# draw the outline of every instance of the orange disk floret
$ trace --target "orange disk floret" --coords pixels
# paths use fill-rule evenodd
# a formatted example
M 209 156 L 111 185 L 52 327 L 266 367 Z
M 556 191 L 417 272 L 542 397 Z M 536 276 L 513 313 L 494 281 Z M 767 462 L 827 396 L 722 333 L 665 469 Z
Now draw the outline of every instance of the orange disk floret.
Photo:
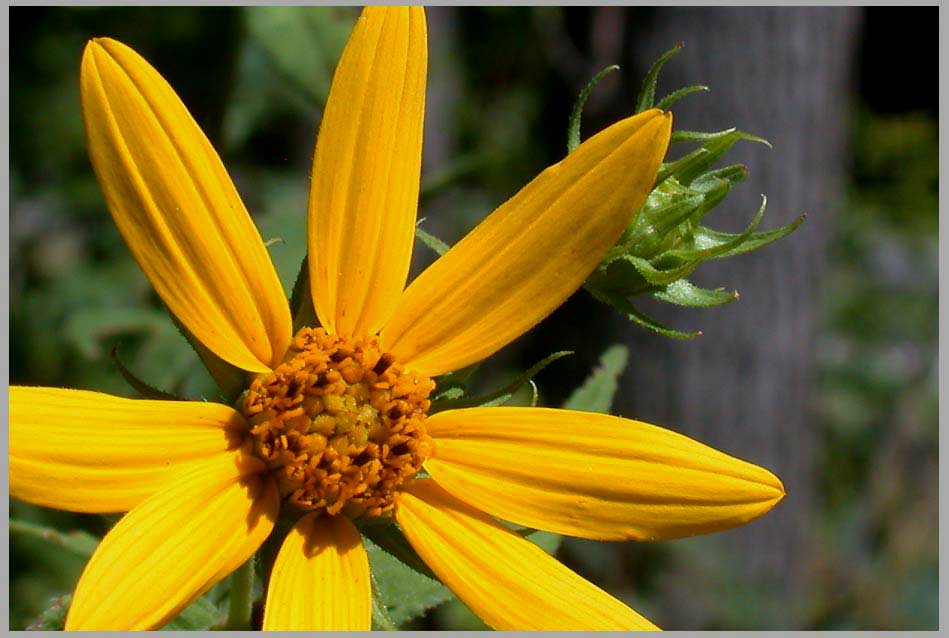
M 302 328 L 294 338 L 283 363 L 272 372 L 257 377 L 241 400 L 241 407 L 250 424 L 256 453 L 269 465 L 285 500 L 305 510 L 323 509 L 331 515 L 342 512 L 352 517 L 383 515 L 392 509 L 396 489 L 415 475 L 431 452 L 431 441 L 423 425 L 435 384 L 431 379 L 404 369 L 387 354 L 381 352 L 376 338 L 354 339 L 327 334 L 323 328 Z

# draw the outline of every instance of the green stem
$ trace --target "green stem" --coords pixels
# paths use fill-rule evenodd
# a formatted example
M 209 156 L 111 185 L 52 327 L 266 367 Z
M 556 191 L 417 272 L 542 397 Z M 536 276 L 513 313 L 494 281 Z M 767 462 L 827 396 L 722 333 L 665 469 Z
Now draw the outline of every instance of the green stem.
M 231 583 L 228 618 L 225 629 L 230 630 L 242 630 L 251 629 L 252 603 L 252 594 L 254 573 L 253 564 L 254 558 L 252 557 L 231 574 Z

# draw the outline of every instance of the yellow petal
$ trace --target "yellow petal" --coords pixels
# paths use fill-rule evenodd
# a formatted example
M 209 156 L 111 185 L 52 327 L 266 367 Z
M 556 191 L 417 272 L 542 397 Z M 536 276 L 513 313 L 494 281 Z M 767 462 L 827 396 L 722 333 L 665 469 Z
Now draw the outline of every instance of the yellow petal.
M 126 243 L 163 301 L 187 329 L 219 357 L 240 368 L 261 373 L 280 361 L 290 340 L 291 322 L 286 297 L 262 240 L 214 149 L 170 86 L 147 62 L 125 45 L 110 39 L 96 39 L 88 43 L 81 63 L 81 97 L 90 156 L 112 216 Z
M 399 496 L 396 512 L 397 519 L 410 543 L 432 570 L 469 608 L 494 629 L 511 631 L 560 630 L 615 631 L 620 630 L 656 630 L 655 626 L 630 608 L 571 571 L 538 547 L 481 512 L 459 501 L 429 480 L 419 480 Z
M 66 621 L 66 630 L 148 630 L 161 627 L 192 601 L 251 557 L 270 533 L 279 508 L 279 496 L 275 485 L 269 477 L 258 473 L 266 469 L 258 459 L 234 454 L 230 458 L 216 459 L 194 468 L 170 487 L 146 500 L 118 522 L 102 541 L 87 565 L 76 588 Z
M 423 7 L 367 7 L 357 22 L 336 70 L 318 136 L 312 172 L 308 222 L 308 251 L 312 296 L 321 324 L 331 332 L 347 336 L 375 334 L 392 313 L 405 284 L 411 258 L 419 190 L 427 57 L 426 21 Z
M 10 496 L 32 503 L 66 510 L 86 512 L 126 512 L 157 491 L 191 465 L 239 447 L 247 427 L 242 417 L 230 407 L 213 403 L 139 400 L 126 399 L 95 392 L 50 388 L 10 387 L 9 456 Z
M 368 558 L 359 533 L 349 519 L 343 516 L 321 517 L 315 512 L 300 519 L 285 539 L 273 567 L 264 610 L 263 630 L 314 631 L 367 631 L 371 629 L 371 594 Z
M 435 413 L 425 423 L 435 442 L 434 456 L 424 466 L 432 478 L 455 496 L 488 513 L 521 525 L 581 537 L 606 540 L 656 540 L 703 534 L 744 524 L 768 511 L 785 496 L 781 481 L 767 470 L 725 454 L 675 432 L 636 421 L 594 413 L 540 408 L 476 408 Z
M 382 335 L 383 345 L 396 359 L 429 376 L 436 376 L 484 359 L 534 326 L 574 293 L 615 242 L 650 192 L 671 133 L 671 114 L 652 109 L 622 121 L 597 134 L 557 164 L 547 169 L 497 210 L 410 284 Z

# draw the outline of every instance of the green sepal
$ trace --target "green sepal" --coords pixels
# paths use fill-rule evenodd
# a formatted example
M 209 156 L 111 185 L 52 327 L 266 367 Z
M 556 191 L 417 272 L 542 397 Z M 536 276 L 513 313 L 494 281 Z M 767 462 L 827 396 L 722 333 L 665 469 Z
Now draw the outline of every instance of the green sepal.
M 467 394 L 467 384 L 472 375 L 480 368 L 482 362 L 478 362 L 461 369 L 447 373 L 436 378 L 436 388 L 435 393 L 432 397 L 432 402 L 457 399 Z
M 456 409 L 481 406 L 492 407 L 505 403 L 523 386 L 531 382 L 534 376 L 556 360 L 571 355 L 573 351 L 558 351 L 546 357 L 515 378 L 512 382 L 500 388 L 485 395 L 474 397 L 465 396 L 433 402 L 429 412 L 431 414 L 449 409 Z M 536 403 L 536 386 L 535 389 L 535 397 L 533 401 Z
M 473 375 L 481 366 L 483 362 L 479 361 L 461 369 L 453 371 L 437 377 L 437 382 L 438 386 L 448 386 L 455 385 L 463 387 Z
M 555 555 L 563 540 L 563 535 L 543 530 L 538 530 L 534 529 L 522 531 L 522 536 L 541 548 L 550 555 Z
M 658 173 L 656 181 L 657 185 L 670 177 L 674 177 L 682 184 L 688 186 L 694 179 L 707 170 L 716 162 L 736 143 L 740 140 L 752 141 L 764 144 L 770 148 L 771 144 L 765 139 L 734 129 L 729 129 L 706 139 L 701 146 L 683 157 L 672 162 L 663 164 Z
M 682 340 L 690 339 L 702 336 L 702 331 L 684 332 L 668 327 L 641 311 L 624 296 L 606 291 L 588 290 L 591 294 L 600 301 L 614 307 L 626 315 L 628 319 L 665 337 Z
M 666 52 L 653 64 L 644 80 L 641 90 L 637 99 L 635 112 L 638 113 L 653 108 L 656 86 L 661 68 L 670 58 L 681 51 L 684 47 L 684 43 L 680 43 Z
M 148 399 L 172 401 L 184 401 L 188 399 L 176 395 L 162 390 L 155 387 L 142 380 L 129 370 L 121 360 L 118 354 L 119 343 L 116 343 L 110 351 L 110 357 L 125 381 L 137 392 L 144 398 Z
M 421 242 L 440 256 L 444 255 L 450 248 L 450 246 L 435 236 L 422 229 L 419 224 L 425 219 L 421 219 L 416 226 L 415 231 L 416 236 Z
M 666 286 L 691 274 L 704 260 L 722 257 L 734 250 L 749 238 L 760 222 L 764 212 L 767 200 L 764 196 L 762 205 L 745 231 L 739 234 L 731 235 L 728 241 L 705 247 L 690 249 L 670 249 L 650 261 L 634 255 L 624 255 L 611 261 L 607 267 L 607 276 L 625 282 L 625 286 L 616 291 L 630 295 L 650 291 L 643 287 L 636 288 L 636 279 L 629 274 L 622 271 L 623 267 L 632 266 L 645 283 L 651 286 Z M 629 282 L 634 282 L 632 287 Z
M 535 381 L 532 379 L 528 381 L 531 391 L 531 398 L 527 406 L 533 408 L 538 406 L 539 400 L 539 390 Z M 506 403 L 507 399 L 503 402 Z
M 521 526 L 502 521 L 503 524 L 522 537 L 528 540 L 542 549 L 547 553 L 551 555 L 555 555 L 563 540 L 563 535 L 533 528 Z
M 304 327 L 311 327 L 319 325 L 310 290 L 308 256 L 305 255 L 298 270 L 294 283 L 289 302 L 289 306 L 292 319 L 292 327 L 294 334 Z
M 730 245 L 731 247 L 716 255 L 715 258 L 723 258 L 746 253 L 759 249 L 782 238 L 797 229 L 806 220 L 806 214 L 803 214 L 792 222 L 782 227 L 768 231 L 754 232 L 746 235 L 744 241 L 736 245 L 733 244 L 734 240 L 742 234 L 734 234 L 713 230 L 703 227 L 696 229 L 694 233 L 696 244 L 711 246 Z
M 656 108 L 666 111 L 677 102 L 684 97 L 690 94 L 702 91 L 706 92 L 710 91 L 709 87 L 702 85 L 694 85 L 677 90 L 663 98 L 661 101 L 656 104 Z
M 696 179 L 688 186 L 682 185 L 672 176 L 655 188 L 638 214 L 600 267 L 601 271 L 614 259 L 625 254 L 631 254 L 648 259 L 689 239 L 692 229 L 701 221 L 705 214 L 723 200 L 734 186 L 747 178 L 747 170 L 741 165 L 732 165 L 707 173 Z
M 269 248 L 276 245 L 285 245 L 286 241 L 281 237 L 274 237 L 263 242 L 265 247 Z
M 443 387 L 436 385 L 436 392 L 432 398 L 432 402 L 445 401 L 454 400 L 463 397 L 466 391 L 464 386 L 458 385 Z
M 629 233 L 622 237 L 615 253 L 619 258 L 624 254 L 632 254 L 647 258 L 651 257 L 675 241 L 675 236 L 669 234 L 687 220 L 694 217 L 706 198 L 707 194 L 685 189 L 667 194 L 662 193 L 658 190 L 649 196 L 653 198 L 635 219 Z M 610 263 L 611 259 L 607 257 L 606 264 Z
M 177 329 L 185 338 L 197 354 L 208 372 L 217 385 L 226 404 L 232 404 L 246 385 L 247 376 L 245 372 L 222 359 L 215 354 L 196 338 L 190 332 L 169 309 L 168 313 Z
M 734 164 L 714 170 L 708 172 L 693 180 L 689 187 L 691 190 L 709 194 L 716 190 L 721 188 L 721 182 L 726 182 L 729 189 L 742 182 L 750 175 L 746 166 L 741 164 Z
M 575 103 L 568 122 L 567 147 L 568 154 L 576 149 L 581 144 L 580 134 L 580 130 L 582 111 L 589 96 L 593 89 L 607 74 L 620 68 L 619 66 L 614 64 L 606 67 L 597 73 L 585 87 L 581 91 Z
M 711 140 L 734 131 L 735 127 L 715 132 L 704 132 L 684 130 L 673 131 L 670 138 L 670 143 L 694 142 Z
M 563 539 L 563 535 L 504 521 L 500 521 L 503 525 L 523 538 L 538 546 L 550 555 L 555 555 Z
M 609 263 L 605 276 L 612 282 L 621 282 L 622 285 L 611 285 L 608 290 L 630 296 L 649 292 L 657 286 L 664 286 L 676 280 L 689 275 L 697 266 L 699 262 L 695 260 L 664 268 L 654 266 L 649 260 L 633 255 L 622 255 Z
M 750 238 L 762 219 L 767 203 L 767 197 L 762 194 L 762 203 L 753 219 L 742 233 L 732 235 L 729 240 L 708 246 L 702 246 L 692 249 L 675 249 L 668 251 L 662 255 L 662 259 L 669 261 L 683 260 L 688 262 L 697 264 L 704 260 L 723 257 L 738 247 Z
M 662 301 L 685 307 L 710 307 L 722 305 L 735 301 L 739 298 L 737 291 L 728 292 L 723 289 L 707 289 L 696 286 L 684 278 L 669 284 L 662 289 L 652 293 L 653 297 Z
M 581 386 L 575 389 L 563 405 L 563 409 L 603 413 L 609 413 L 617 390 L 619 378 L 627 366 L 629 351 L 625 345 L 615 344 L 605 350 L 600 357 L 599 364 L 591 373 Z
M 613 306 L 630 320 L 667 337 L 685 339 L 697 337 L 701 332 L 683 332 L 664 325 L 637 308 L 630 297 L 649 295 L 660 301 L 688 307 L 713 307 L 738 299 L 737 293 L 718 289 L 703 289 L 685 280 L 704 260 L 724 258 L 755 250 L 787 235 L 800 225 L 804 216 L 785 226 L 771 231 L 755 232 L 764 212 L 766 198 L 749 226 L 743 232 L 735 234 L 710 230 L 701 225 L 704 217 L 727 197 L 733 187 L 748 178 L 748 169 L 739 164 L 716 168 L 712 167 L 741 139 L 771 146 L 767 140 L 733 128 L 715 132 L 675 131 L 670 138 L 672 143 L 687 142 L 698 143 L 698 147 L 678 159 L 661 165 L 652 190 L 619 239 L 583 285 L 598 300 Z M 681 49 L 680 45 L 664 53 L 652 67 L 644 81 L 636 106 L 637 113 L 652 107 L 659 73 L 664 63 Z M 660 100 L 658 108 L 667 109 L 684 96 L 708 89 L 704 86 L 696 85 L 677 90 Z
M 8 525 L 9 532 L 13 535 L 19 535 L 42 539 L 54 546 L 74 554 L 82 558 L 91 557 L 98 545 L 100 539 L 87 532 L 80 530 L 65 532 L 49 527 L 26 521 L 11 519 Z

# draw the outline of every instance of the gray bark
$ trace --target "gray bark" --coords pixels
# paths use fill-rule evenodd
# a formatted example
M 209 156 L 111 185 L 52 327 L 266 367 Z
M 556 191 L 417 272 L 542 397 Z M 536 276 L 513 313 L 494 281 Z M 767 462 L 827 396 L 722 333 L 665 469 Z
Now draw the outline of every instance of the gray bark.
M 693 278 L 700 286 L 738 288 L 742 299 L 723 308 L 689 313 L 651 306 L 655 314 L 682 328 L 700 328 L 705 335 L 692 342 L 678 343 L 620 327 L 633 355 L 614 408 L 620 414 L 671 427 L 723 450 L 772 469 L 784 481 L 788 496 L 774 511 L 748 526 L 718 535 L 714 542 L 730 563 L 728 571 L 742 582 L 729 584 L 773 591 L 787 603 L 766 616 L 767 628 L 800 628 L 801 616 L 797 605 L 810 577 L 813 535 L 815 424 L 813 413 L 819 301 L 817 295 L 831 221 L 842 199 L 847 166 L 846 143 L 855 37 L 861 14 L 854 8 L 690 8 L 657 11 L 634 29 L 631 52 L 641 77 L 651 60 L 680 40 L 687 48 L 664 68 L 657 96 L 689 84 L 708 84 L 713 92 L 687 97 L 675 107 L 676 129 L 717 130 L 733 125 L 772 141 L 774 149 L 742 143 L 729 154 L 730 162 L 746 163 L 752 174 L 706 222 L 713 227 L 736 231 L 749 220 L 760 203 L 760 193 L 768 194 L 769 209 L 763 227 L 785 224 L 804 211 L 809 218 L 797 233 L 759 252 L 702 266 Z M 685 560 L 665 581 L 672 595 L 661 612 L 672 628 L 701 628 L 722 619 L 716 611 L 702 607 L 699 591 L 715 581 L 709 574 L 692 574 Z

